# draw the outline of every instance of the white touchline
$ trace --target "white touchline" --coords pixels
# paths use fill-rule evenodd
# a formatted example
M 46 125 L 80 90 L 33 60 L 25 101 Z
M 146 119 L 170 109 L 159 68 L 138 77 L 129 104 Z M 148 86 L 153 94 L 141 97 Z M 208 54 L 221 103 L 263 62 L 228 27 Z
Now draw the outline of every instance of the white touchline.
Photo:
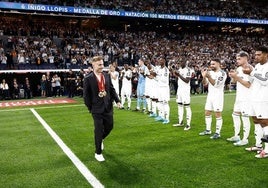
M 90 171 L 79 159 L 71 150 L 61 139 L 42 118 L 35 110 L 36 109 L 30 108 L 31 111 L 51 136 L 54 140 L 60 147 L 63 151 L 69 158 L 73 163 L 76 167 L 91 185 L 95 188 L 102 188 L 105 186 L 100 183 L 100 182 Z
M 55 105 L 47 106 L 43 106 L 35 107 L 35 109 L 49 109 L 54 108 L 52 109 L 59 108 L 68 108 L 75 107 L 86 106 L 83 104 L 77 104 L 73 105 L 61 105 L 53 106 Z M 1 112 L 5 112 L 20 111 L 27 110 L 27 111 L 33 107 L 31 106 L 32 107 L 19 108 L 11 109 L 13 108 L 9 109 L 6 109 L 0 110 Z
M 53 106 L 55 105 L 47 106 L 43 106 L 35 107 L 35 109 L 47 109 L 54 108 L 52 109 L 59 108 L 66 108 L 75 107 L 86 106 L 83 104 L 75 104 L 71 105 L 72 104 L 68 105 L 61 105 Z M 31 109 L 32 105 L 31 107 L 20 108 L 16 109 L 1 109 L 0 107 L 0 112 L 18 111 L 27 110 Z M 206 95 L 195 95 L 192 97 L 197 98 L 204 98 L 208 96 Z M 176 97 L 171 97 L 170 99 L 171 101 L 176 100 Z M 231 93 L 227 95 L 233 96 L 231 95 L 235 95 L 235 93 Z M 133 99 L 132 102 L 136 102 L 137 101 Z

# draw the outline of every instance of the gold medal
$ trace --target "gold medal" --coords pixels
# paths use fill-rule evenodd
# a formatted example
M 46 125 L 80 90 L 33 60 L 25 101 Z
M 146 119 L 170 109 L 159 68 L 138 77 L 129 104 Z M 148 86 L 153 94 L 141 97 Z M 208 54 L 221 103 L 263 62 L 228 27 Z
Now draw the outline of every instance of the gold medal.
M 107 94 L 107 92 L 105 91 L 103 91 L 103 96 L 106 96 Z
M 106 96 L 107 94 L 107 92 L 105 91 L 100 91 L 98 95 L 98 96 L 102 98 Z
M 104 93 L 103 92 L 99 92 L 98 96 L 101 98 L 105 97 L 104 96 Z

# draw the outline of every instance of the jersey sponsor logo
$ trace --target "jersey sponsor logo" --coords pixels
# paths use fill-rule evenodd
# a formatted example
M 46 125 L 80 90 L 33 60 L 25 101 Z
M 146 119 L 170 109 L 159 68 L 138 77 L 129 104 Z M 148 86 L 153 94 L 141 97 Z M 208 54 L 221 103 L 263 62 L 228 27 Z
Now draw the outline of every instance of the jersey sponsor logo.
M 221 77 L 218 78 L 219 81 L 222 81 L 223 79 L 222 75 Z

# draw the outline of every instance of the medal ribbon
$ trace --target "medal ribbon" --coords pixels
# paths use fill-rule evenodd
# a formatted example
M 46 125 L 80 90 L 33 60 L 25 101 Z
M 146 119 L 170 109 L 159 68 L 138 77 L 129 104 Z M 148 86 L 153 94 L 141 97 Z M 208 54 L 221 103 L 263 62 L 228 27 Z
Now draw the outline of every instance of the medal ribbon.
M 100 80 L 98 78 L 98 86 L 99 92 L 101 92 L 105 91 L 105 84 L 104 75 L 102 74 L 101 73 Z

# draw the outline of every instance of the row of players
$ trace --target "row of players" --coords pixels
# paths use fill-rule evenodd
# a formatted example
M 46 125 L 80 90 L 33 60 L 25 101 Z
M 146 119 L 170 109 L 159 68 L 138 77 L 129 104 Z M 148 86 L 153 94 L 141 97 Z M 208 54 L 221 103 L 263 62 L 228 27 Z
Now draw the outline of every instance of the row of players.
M 268 158 L 268 97 L 268 48 L 263 46 L 255 49 L 255 56 L 256 66 L 252 67 L 249 63 L 249 54 L 243 50 L 236 55 L 238 69 L 234 70 L 230 70 L 228 74 L 237 84 L 236 98 L 232 115 L 234 126 L 234 135 L 226 140 L 233 142 L 235 146 L 244 146 L 248 144 L 248 139 L 250 132 L 250 121 L 249 117 L 251 116 L 255 125 L 255 138 L 256 142 L 254 146 L 246 148 L 247 151 L 257 151 L 256 158 Z M 158 63 L 154 66 L 142 58 L 138 62 L 137 75 L 138 73 L 137 100 L 137 104 L 136 111 L 141 110 L 141 105 L 143 111 L 148 110 L 151 117 L 155 117 L 155 121 L 162 121 L 163 124 L 168 124 L 170 112 L 169 103 L 170 97 L 169 78 L 170 70 L 166 65 L 164 58 L 159 58 Z M 221 69 L 221 63 L 220 59 L 212 59 L 208 68 L 202 70 L 203 84 L 208 86 L 208 92 L 205 107 L 205 121 L 206 127 L 205 131 L 199 133 L 200 136 L 211 135 L 212 119 L 212 112 L 214 112 L 216 120 L 216 132 L 209 138 L 214 139 L 219 139 L 223 122 L 222 115 L 224 99 L 224 87 L 227 76 L 226 72 Z M 179 70 L 173 70 L 178 79 L 178 86 L 176 102 L 178 103 L 178 123 L 172 126 L 183 126 L 184 111 L 186 111 L 186 124 L 184 130 L 190 130 L 191 126 L 192 111 L 190 105 L 190 80 L 193 72 L 185 62 L 181 62 Z M 127 99 L 127 108 L 130 109 L 131 105 L 132 83 L 131 85 L 132 72 L 126 64 L 119 77 L 122 79 L 121 98 L 122 109 Z M 117 84 L 115 72 L 111 67 L 110 73 L 113 84 L 119 94 Z M 241 116 L 243 127 L 243 139 L 240 138 L 240 132 L 241 122 L 240 118 Z M 262 148 L 262 141 L 265 142 L 265 149 Z

